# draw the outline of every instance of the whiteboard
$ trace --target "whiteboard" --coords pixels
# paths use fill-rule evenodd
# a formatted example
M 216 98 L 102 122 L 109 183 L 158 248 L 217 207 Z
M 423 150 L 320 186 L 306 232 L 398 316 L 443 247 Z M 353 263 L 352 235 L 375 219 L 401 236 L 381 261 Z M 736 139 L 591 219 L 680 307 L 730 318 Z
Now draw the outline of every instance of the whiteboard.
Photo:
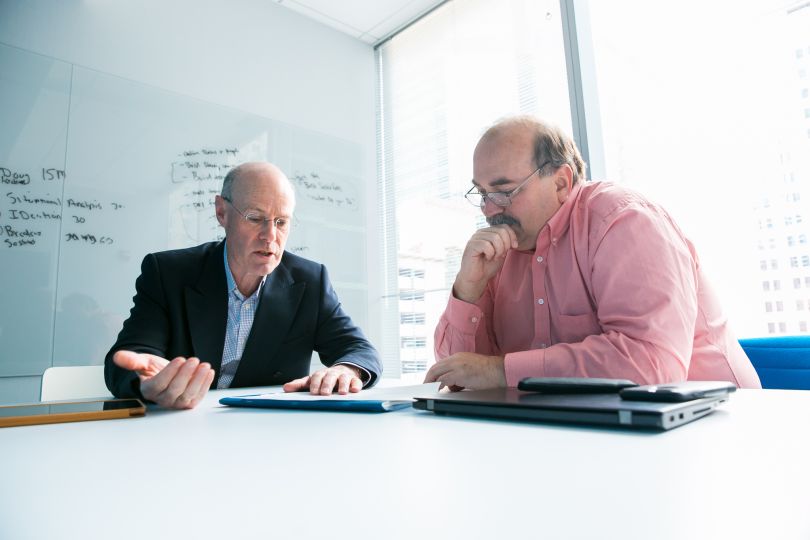
M 48 366 L 101 364 L 129 312 L 142 258 L 149 252 L 193 246 L 225 236 L 214 215 L 213 201 L 228 170 L 238 163 L 255 160 L 273 161 L 288 174 L 296 190 L 297 208 L 287 250 L 326 264 L 344 306 L 358 325 L 364 327 L 367 317 L 366 238 L 364 188 L 359 174 L 363 160 L 363 148 L 351 142 L 8 47 L 0 44 L 0 116 L 5 120 L 0 127 L 0 266 L 4 278 L 0 284 L 0 376 L 40 375 Z

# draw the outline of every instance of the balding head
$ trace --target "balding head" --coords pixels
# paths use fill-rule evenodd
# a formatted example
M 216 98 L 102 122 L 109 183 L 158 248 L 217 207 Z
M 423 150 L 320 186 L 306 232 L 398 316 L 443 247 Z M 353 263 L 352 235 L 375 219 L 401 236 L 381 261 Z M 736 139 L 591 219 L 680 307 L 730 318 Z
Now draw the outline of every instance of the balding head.
M 234 197 L 241 198 L 245 190 L 250 190 L 251 186 L 257 182 L 270 183 L 275 191 L 284 192 L 295 205 L 295 192 L 292 184 L 280 168 L 270 162 L 246 162 L 231 169 L 227 174 L 222 185 L 221 195 L 225 200 L 233 201 Z
M 526 115 L 508 117 L 497 122 L 487 129 L 479 141 L 478 146 L 495 141 L 506 144 L 511 139 L 522 139 L 528 135 L 532 138 L 533 154 L 533 160 L 537 168 L 546 163 L 543 172 L 558 168 L 567 163 L 573 171 L 573 185 L 586 179 L 586 165 L 572 139 L 558 127 L 544 122 L 534 117 Z

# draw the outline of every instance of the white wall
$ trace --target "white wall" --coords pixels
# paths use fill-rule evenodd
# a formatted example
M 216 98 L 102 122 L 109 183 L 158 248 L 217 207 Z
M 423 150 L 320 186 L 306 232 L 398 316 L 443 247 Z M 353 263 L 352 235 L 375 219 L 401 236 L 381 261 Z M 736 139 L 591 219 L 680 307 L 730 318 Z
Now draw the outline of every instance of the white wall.
M 376 177 L 375 166 L 375 67 L 372 47 L 279 6 L 269 0 L 88 0 L 82 1 L 0 0 L 0 39 L 2 43 L 85 67 L 178 93 L 249 112 L 350 141 L 364 148 L 363 170 L 357 172 L 367 187 L 369 304 L 368 321 L 379 321 L 377 302 L 379 295 Z M 31 395 L 32 381 L 0 381 L 0 401 L 23 401 Z M 377 344 L 380 328 L 365 327 L 366 335 Z

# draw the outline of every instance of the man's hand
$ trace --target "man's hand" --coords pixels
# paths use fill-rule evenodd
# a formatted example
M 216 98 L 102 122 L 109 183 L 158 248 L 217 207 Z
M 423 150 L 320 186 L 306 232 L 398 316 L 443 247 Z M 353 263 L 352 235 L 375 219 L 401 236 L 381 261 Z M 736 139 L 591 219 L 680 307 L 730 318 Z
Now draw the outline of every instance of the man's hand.
M 283 385 L 283 391 L 288 392 L 294 392 L 309 388 L 311 395 L 330 395 L 337 386 L 337 392 L 342 395 L 359 392 L 363 387 L 363 383 L 360 377 L 360 368 L 344 364 L 338 364 L 331 367 L 319 370 L 308 376 L 291 381 Z
M 214 372 L 209 363 L 201 363 L 197 357 L 188 358 L 178 357 L 170 362 L 162 357 L 149 354 L 120 350 L 113 355 L 113 362 L 120 367 L 137 373 L 140 379 L 140 388 L 144 398 L 167 408 L 188 409 L 195 407 L 205 396 L 214 378 Z
M 476 231 L 468 242 L 463 253 L 459 272 L 454 283 L 453 292 L 456 298 L 469 303 L 475 303 L 482 295 L 490 279 L 499 271 L 503 264 L 508 251 L 518 247 L 517 235 L 508 225 L 497 225 Z
M 427 373 L 423 383 L 442 382 L 441 387 L 447 386 L 453 391 L 461 390 L 467 388 L 476 390 L 506 386 L 506 382 L 503 356 L 487 356 L 475 353 L 461 352 L 450 356 L 434 364 Z

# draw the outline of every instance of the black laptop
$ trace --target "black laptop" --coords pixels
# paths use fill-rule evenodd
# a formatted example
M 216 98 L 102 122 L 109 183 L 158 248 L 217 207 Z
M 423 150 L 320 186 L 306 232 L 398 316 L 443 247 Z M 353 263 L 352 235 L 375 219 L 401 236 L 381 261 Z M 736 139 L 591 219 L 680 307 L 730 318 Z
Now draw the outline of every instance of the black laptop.
M 618 393 L 574 394 L 553 394 L 521 391 L 515 388 L 496 389 L 437 394 L 429 397 L 417 397 L 413 404 L 414 408 L 441 414 L 460 415 L 531 421 L 573 423 L 659 430 L 668 430 L 710 414 L 719 405 L 728 399 L 728 393 L 709 397 L 674 403 L 622 399 Z

